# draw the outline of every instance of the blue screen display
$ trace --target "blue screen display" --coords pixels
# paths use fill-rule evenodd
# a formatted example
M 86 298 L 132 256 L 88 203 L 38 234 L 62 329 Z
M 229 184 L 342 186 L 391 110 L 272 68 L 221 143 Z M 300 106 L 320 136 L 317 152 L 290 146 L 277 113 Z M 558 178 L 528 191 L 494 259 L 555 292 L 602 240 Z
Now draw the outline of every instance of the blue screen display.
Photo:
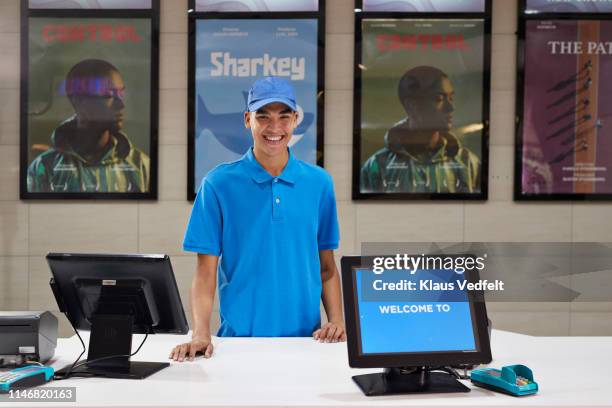
M 411 275 L 409 271 L 387 271 L 378 275 L 366 269 L 357 269 L 355 273 L 357 288 L 357 301 L 362 354 L 462 351 L 474 351 L 476 347 L 472 317 L 467 291 L 459 287 L 459 283 L 465 281 L 464 275 L 458 274 L 451 270 L 419 270 Z

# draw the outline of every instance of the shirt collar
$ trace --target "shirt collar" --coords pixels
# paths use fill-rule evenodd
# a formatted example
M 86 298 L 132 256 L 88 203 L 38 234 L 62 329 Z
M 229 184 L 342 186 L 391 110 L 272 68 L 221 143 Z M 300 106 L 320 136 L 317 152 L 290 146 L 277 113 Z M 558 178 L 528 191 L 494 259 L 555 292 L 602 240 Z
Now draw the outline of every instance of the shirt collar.
M 256 159 L 253 152 L 252 146 L 243 157 L 243 161 L 247 164 L 246 168 L 252 179 L 257 183 L 264 183 L 276 178 L 288 183 L 294 184 L 299 173 L 299 163 L 292 153 L 290 148 L 288 148 L 289 158 L 285 167 L 279 176 L 275 177 L 269 174 Z

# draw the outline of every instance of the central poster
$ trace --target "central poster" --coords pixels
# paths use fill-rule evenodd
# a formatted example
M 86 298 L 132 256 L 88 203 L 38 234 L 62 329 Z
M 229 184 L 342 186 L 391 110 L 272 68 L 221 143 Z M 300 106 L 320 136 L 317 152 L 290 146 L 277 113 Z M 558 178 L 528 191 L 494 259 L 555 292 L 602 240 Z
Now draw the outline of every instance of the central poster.
M 356 104 L 356 144 L 359 152 L 354 161 L 354 198 L 407 198 L 446 198 L 479 199 L 486 198 L 486 179 L 483 175 L 486 159 L 486 150 L 483 107 L 485 90 L 485 22 L 480 19 L 420 20 L 414 19 L 363 19 L 362 24 L 362 52 L 357 74 L 360 78 L 360 106 Z
M 295 88 L 298 107 L 298 125 L 290 142 L 290 147 L 297 158 L 313 164 L 317 164 L 317 102 L 318 80 L 318 28 L 316 19 L 202 19 L 196 21 L 195 78 L 194 107 L 195 111 L 193 184 L 191 186 L 194 196 L 206 173 L 221 163 L 239 159 L 252 145 L 252 137 L 249 130 L 244 127 L 244 116 L 248 91 L 255 80 L 267 76 L 280 76 L 290 81 Z

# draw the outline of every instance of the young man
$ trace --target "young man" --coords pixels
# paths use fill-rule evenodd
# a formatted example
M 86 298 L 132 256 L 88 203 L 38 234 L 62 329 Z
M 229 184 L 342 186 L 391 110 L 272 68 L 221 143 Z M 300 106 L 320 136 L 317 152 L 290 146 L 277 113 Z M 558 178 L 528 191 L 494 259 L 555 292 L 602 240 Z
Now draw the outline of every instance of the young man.
M 361 192 L 415 193 L 472 193 L 480 190 L 480 162 L 477 156 L 461 144 L 453 132 L 454 88 L 448 76 L 439 69 L 428 66 L 419 66 L 406 72 L 399 81 L 398 96 L 407 116 L 391 128 L 384 136 L 385 146 L 373 154 L 362 166 L 360 178 Z
M 123 131 L 125 106 L 124 101 L 126 86 L 118 69 L 107 61 L 96 59 L 88 59 L 79 62 L 70 70 L 66 78 L 65 92 L 76 113 L 56 128 L 51 137 L 51 148 L 34 159 L 27 171 L 28 192 L 149 192 L 150 166 L 150 158 L 143 152 L 134 146 Z
M 320 341 L 328 342 L 345 341 L 345 334 L 340 295 L 340 281 L 332 251 L 338 247 L 339 237 L 335 199 L 331 176 L 324 170 L 296 159 L 287 147 L 297 123 L 297 109 L 292 86 L 285 80 L 273 76 L 256 81 L 249 92 L 247 111 L 244 116 L 244 125 L 252 131 L 253 147 L 239 160 L 218 166 L 206 176 L 197 195 L 185 237 L 183 249 L 198 253 L 198 264 L 191 291 L 193 322 L 192 341 L 173 347 L 169 357 L 178 361 L 193 357 L 200 351 L 206 358 L 212 355 L 210 320 L 218 272 L 221 324 L 217 336 L 311 336 Z M 320 303 L 322 299 L 329 323 L 320 328 Z

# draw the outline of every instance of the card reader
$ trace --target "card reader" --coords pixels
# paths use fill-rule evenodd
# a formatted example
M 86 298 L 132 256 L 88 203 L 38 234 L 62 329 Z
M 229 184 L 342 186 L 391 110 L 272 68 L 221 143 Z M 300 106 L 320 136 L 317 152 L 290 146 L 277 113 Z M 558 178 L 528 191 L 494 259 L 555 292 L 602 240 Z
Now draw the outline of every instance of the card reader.
M 11 390 L 16 389 L 34 387 L 45 383 L 53 379 L 54 369 L 50 367 L 35 365 L 30 365 L 4 372 L 0 372 L 0 393 L 7 393 Z
M 471 371 L 471 380 L 474 385 L 481 387 L 515 396 L 522 396 L 534 394 L 538 392 L 538 385 L 534 380 L 532 372 L 527 366 L 521 365 L 513 365 L 509 366 L 504 366 L 501 370 L 492 368 L 484 368 Z

